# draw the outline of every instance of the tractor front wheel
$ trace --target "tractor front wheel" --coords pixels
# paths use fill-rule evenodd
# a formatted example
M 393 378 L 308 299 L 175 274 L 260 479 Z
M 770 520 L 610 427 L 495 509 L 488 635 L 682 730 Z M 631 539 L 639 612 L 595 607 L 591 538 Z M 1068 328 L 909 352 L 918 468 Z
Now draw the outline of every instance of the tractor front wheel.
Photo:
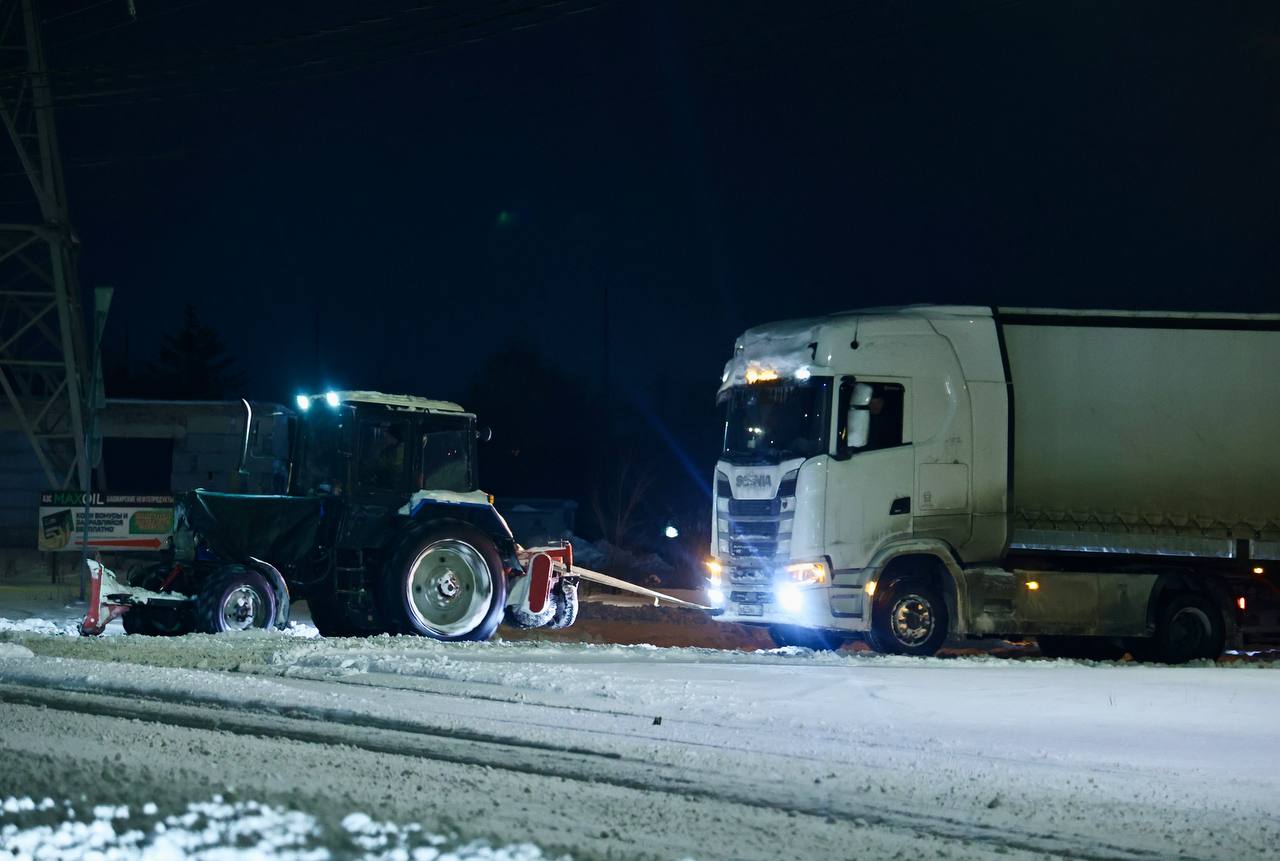
M 229 631 L 271 628 L 276 616 L 276 600 L 274 591 L 263 576 L 252 570 L 237 565 L 223 567 L 210 576 L 201 587 L 196 597 L 195 608 L 195 623 L 197 631 L 214 634 Z

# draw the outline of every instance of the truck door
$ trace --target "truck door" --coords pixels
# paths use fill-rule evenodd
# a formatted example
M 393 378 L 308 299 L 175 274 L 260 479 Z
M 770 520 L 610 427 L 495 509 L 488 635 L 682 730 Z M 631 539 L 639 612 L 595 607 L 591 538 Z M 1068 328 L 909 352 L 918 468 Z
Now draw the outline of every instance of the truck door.
M 826 541 L 835 570 L 864 567 L 879 547 L 897 538 L 911 537 L 915 458 L 911 446 L 909 379 L 842 377 L 838 391 L 835 443 L 827 478 Z

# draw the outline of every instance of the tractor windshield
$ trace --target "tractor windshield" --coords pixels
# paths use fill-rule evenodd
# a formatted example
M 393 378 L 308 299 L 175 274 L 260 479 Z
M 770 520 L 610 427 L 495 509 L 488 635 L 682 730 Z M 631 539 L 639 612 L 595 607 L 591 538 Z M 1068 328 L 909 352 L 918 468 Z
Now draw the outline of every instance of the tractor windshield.
M 475 490 L 478 484 L 475 472 L 475 434 L 472 418 L 432 415 L 424 418 L 420 428 L 419 451 L 416 468 L 416 485 L 417 489 L 466 492 Z

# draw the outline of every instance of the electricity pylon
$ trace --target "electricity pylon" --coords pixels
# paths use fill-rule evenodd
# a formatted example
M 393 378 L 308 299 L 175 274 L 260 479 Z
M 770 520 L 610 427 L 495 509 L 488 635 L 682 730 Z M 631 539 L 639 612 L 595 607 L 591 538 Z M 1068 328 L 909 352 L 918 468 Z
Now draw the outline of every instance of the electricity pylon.
M 88 354 L 83 324 L 76 261 L 78 241 L 70 222 L 55 128 L 51 87 L 34 0 L 0 0 L 0 142 L 7 139 L 10 158 L 0 161 L 0 388 L 44 471 L 50 489 L 90 489 L 91 465 L 86 451 L 85 422 Z

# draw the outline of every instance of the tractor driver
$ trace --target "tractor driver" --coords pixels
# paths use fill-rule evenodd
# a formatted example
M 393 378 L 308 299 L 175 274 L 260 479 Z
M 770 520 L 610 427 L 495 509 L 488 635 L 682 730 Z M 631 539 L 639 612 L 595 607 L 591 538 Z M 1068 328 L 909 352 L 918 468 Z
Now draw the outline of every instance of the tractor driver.
M 373 448 L 372 455 L 366 463 L 367 471 L 371 483 L 384 488 L 391 488 L 400 484 L 404 469 L 405 455 L 404 428 L 399 423 L 389 423 L 371 428 L 374 432 Z

